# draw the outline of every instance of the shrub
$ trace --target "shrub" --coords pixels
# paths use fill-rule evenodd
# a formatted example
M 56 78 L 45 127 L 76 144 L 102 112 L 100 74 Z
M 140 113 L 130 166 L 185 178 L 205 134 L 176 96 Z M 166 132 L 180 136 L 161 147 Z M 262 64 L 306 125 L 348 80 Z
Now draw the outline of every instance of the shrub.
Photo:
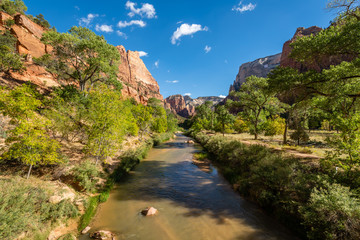
M 360 202 L 348 188 L 337 184 L 327 184 L 326 188 L 322 188 L 318 189 L 314 188 L 311 194 L 310 199 L 306 206 L 301 207 L 300 211 L 304 219 L 304 225 L 308 231 L 308 239 L 360 239 Z
M 99 203 L 99 198 L 98 196 L 94 196 L 89 199 L 86 210 L 83 216 L 81 217 L 80 222 L 78 228 L 79 231 L 81 231 L 86 227 L 87 227 L 91 220 L 95 214 Z
M 99 170 L 95 164 L 91 161 L 90 160 L 86 160 L 77 166 L 73 168 L 73 175 L 74 173 L 76 179 L 79 183 L 79 185 L 83 187 L 85 191 L 92 192 L 96 189 L 95 188 L 97 182 L 94 178 L 99 176 L 100 171 Z
M 264 125 L 265 132 L 265 136 L 271 136 L 278 135 L 282 134 L 285 128 L 285 119 L 284 119 L 277 116 L 275 118 L 269 119 L 268 119 Z
M 25 11 L 27 11 L 27 8 L 22 0 L 2 0 L 0 3 L 0 10 L 1 10 L 9 14 L 10 15 L 14 15 L 18 12 L 19 13 L 24 14 Z
M 243 120 L 240 116 L 238 116 L 235 121 L 233 125 L 234 130 L 239 133 L 241 133 L 248 132 L 249 130 L 248 123 Z
M 32 186 L 29 182 L 23 182 L 23 179 L 17 178 L 9 180 L 0 179 L 0 189 L 11 189 L 11 191 L 0 191 L 0 239 L 15 239 L 21 232 L 43 229 L 50 223 L 54 223 L 68 218 L 77 216 L 78 214 L 77 208 L 69 201 L 65 200 L 57 204 L 53 204 L 48 201 L 50 196 L 45 189 L 36 186 Z
M 290 136 L 291 139 L 297 141 L 297 144 L 300 145 L 300 141 L 305 142 L 309 141 L 309 137 L 308 135 L 302 127 L 300 127 L 296 129 Z

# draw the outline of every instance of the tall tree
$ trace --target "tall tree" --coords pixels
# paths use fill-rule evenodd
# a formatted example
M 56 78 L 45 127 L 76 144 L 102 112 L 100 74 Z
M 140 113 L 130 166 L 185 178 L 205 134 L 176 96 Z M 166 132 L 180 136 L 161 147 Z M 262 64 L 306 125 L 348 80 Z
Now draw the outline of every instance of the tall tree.
M 120 59 L 120 54 L 116 48 L 106 42 L 103 36 L 99 36 L 87 28 L 73 26 L 68 33 L 61 33 L 54 31 L 49 31 L 44 34 L 42 40 L 45 44 L 51 45 L 54 49 L 54 55 L 51 62 L 47 61 L 49 70 L 57 74 L 59 78 L 72 82 L 79 85 L 81 91 L 89 90 L 96 82 L 107 82 L 112 84 L 119 88 L 122 86 L 117 80 L 118 62 Z M 45 55 L 44 59 L 50 57 Z
M 50 138 L 47 133 L 47 129 L 51 123 L 36 112 L 38 108 L 42 106 L 42 103 L 36 97 L 35 91 L 29 85 L 23 85 L 13 90 L 1 90 L 0 99 L 0 112 L 11 118 L 11 124 L 15 127 L 8 131 L 9 135 L 6 140 L 6 144 L 8 145 L 8 149 L 3 157 L 7 159 L 17 159 L 29 166 L 29 170 L 27 176 L 28 179 L 29 177 L 33 166 L 53 164 L 59 162 L 59 150 L 60 146 L 58 142 Z
M 221 126 L 221 130 L 224 137 L 225 133 L 226 125 L 234 123 L 235 117 L 231 114 L 229 112 L 224 105 L 223 105 L 216 107 L 216 116 L 218 121 Z
M 251 131 L 254 135 L 257 141 L 258 135 L 261 131 L 261 123 L 265 121 L 267 115 L 272 114 L 278 114 L 282 112 L 282 105 L 273 92 L 268 89 L 268 80 L 265 78 L 261 78 L 254 76 L 249 76 L 246 81 L 241 87 L 238 92 L 232 92 L 231 95 L 235 96 L 238 100 L 232 103 L 242 108 L 243 109 L 242 116 L 245 120 L 251 124 Z

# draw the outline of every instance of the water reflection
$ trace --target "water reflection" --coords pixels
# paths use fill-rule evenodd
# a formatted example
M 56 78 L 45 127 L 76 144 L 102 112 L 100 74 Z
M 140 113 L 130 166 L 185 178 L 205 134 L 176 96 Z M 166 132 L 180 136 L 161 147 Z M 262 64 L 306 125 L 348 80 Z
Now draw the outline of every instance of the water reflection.
M 148 158 L 139 165 L 124 182 L 115 188 L 107 202 L 102 204 L 92 225 L 93 230 L 108 230 L 117 233 L 117 239 L 295 239 L 283 227 L 267 216 L 256 206 L 244 200 L 234 192 L 222 177 L 218 175 L 216 170 L 209 173 L 202 172 L 195 165 L 191 164 L 192 154 L 200 149 L 184 142 L 189 139 L 183 136 L 178 136 L 177 140 L 160 145 L 151 151 Z M 139 213 L 144 207 L 153 206 L 159 210 L 159 216 L 144 218 Z

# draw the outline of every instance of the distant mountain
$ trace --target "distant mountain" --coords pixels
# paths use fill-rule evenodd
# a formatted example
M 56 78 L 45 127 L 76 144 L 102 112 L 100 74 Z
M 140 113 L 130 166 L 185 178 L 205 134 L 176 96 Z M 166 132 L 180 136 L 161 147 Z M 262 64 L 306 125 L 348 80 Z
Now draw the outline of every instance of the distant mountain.
M 267 77 L 270 71 L 280 65 L 281 56 L 282 54 L 280 53 L 278 54 L 262 58 L 260 58 L 254 61 L 242 64 L 239 69 L 239 71 L 233 84 L 230 86 L 229 93 L 232 91 L 238 91 L 243 83 L 246 81 L 246 78 L 253 75 L 259 77 Z
M 218 97 L 214 96 L 206 97 L 199 97 L 195 99 L 193 99 L 189 96 L 176 95 L 172 95 L 165 99 L 165 108 L 172 110 L 175 113 L 183 117 L 190 117 L 194 115 L 196 106 L 202 105 L 203 104 L 207 101 L 212 101 L 214 106 L 215 105 L 223 101 L 223 98 Z

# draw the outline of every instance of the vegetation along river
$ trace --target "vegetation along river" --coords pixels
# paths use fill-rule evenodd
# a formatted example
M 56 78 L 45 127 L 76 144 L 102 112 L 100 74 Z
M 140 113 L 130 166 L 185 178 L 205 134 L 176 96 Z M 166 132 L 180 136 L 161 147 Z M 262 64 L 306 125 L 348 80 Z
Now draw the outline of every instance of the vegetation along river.
M 140 163 L 130 175 L 126 181 L 114 188 L 107 202 L 101 205 L 96 216 L 91 224 L 92 230 L 108 230 L 116 233 L 116 239 L 182 239 L 186 240 L 213 239 L 225 240 L 230 239 L 262 239 L 266 240 L 277 239 L 297 239 L 273 219 L 263 213 L 259 208 L 245 200 L 238 195 L 215 169 L 210 173 L 205 173 L 192 164 L 192 154 L 200 149 L 192 144 L 184 143 L 190 138 L 180 135 L 174 140 L 163 144 L 151 150 L 147 158 Z M 140 214 L 141 210 L 151 205 L 160 211 L 156 216 L 144 217 Z

